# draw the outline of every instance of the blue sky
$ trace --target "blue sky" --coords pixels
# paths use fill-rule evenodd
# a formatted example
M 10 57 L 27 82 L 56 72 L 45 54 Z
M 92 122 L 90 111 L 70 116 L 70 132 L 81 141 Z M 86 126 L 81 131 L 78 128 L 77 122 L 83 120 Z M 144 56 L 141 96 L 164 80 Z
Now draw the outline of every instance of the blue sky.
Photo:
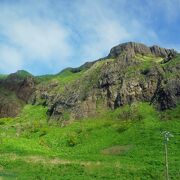
M 180 0 L 133 0 L 129 1 L 125 0 L 27 0 L 0 0 L 0 73 L 11 73 L 21 69 L 24 69 L 36 75 L 52 73 L 57 73 L 66 67 L 76 67 L 87 61 L 91 61 L 103 57 L 107 55 L 112 47 L 122 42 L 131 41 L 141 42 L 150 45 L 156 44 L 163 47 L 174 48 L 179 51 L 180 47 Z

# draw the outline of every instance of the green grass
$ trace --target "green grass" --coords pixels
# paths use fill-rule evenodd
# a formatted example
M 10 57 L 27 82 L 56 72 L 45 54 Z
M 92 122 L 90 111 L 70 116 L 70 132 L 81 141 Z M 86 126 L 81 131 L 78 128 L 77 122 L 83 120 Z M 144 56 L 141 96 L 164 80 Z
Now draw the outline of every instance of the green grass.
M 58 81 L 58 82 L 63 84 L 73 80 L 79 77 L 84 71 L 81 71 L 76 73 L 71 71 L 72 70 L 66 69 L 60 73 L 56 75 L 49 75 L 37 76 L 37 80 L 41 83 L 41 82 L 48 83 L 51 81 Z
M 161 65 L 164 67 L 169 67 L 178 66 L 176 65 L 180 64 L 180 54 L 177 54 L 176 57 L 169 61 Z
M 163 139 L 161 132 L 168 129 L 175 136 L 168 142 L 169 158 L 169 170 L 171 179 L 178 179 L 180 174 L 179 168 L 180 164 L 179 157 L 180 140 L 179 133 L 180 124 L 179 119 L 180 109 L 179 105 L 176 109 L 160 113 L 154 110 L 154 108 L 146 103 L 136 103 L 131 106 L 127 106 L 112 111 L 108 111 L 96 117 L 75 121 L 68 125 L 62 128 L 54 124 L 48 124 L 46 113 L 46 107 L 26 105 L 19 117 L 0 120 L 5 122 L 0 125 L 0 139 L 1 143 L 0 150 L 0 175 L 5 179 L 15 178 L 20 179 L 110 179 L 164 179 L 164 164 Z
M 179 65 L 180 67 L 180 55 L 179 53 L 176 57 L 169 61 L 160 65 L 166 70 L 165 73 L 165 77 L 168 78 L 179 78 L 180 76 L 178 70 Z
M 24 70 L 18 70 L 16 73 L 16 75 L 22 78 L 25 78 L 31 76 L 33 75 L 28 72 Z
M 138 54 L 134 57 L 139 61 L 148 62 L 146 61 L 150 62 L 148 61 L 153 61 L 158 63 L 162 61 L 164 59 L 162 57 L 158 57 L 151 55 L 144 55 Z
M 8 76 L 4 74 L 0 74 L 0 80 L 2 80 L 6 78 Z
M 48 75 L 40 76 L 36 77 L 37 81 L 39 84 L 39 86 L 42 86 L 50 84 L 55 84 L 55 87 L 49 89 L 49 90 L 52 94 L 53 93 L 59 92 L 57 93 L 63 92 L 66 88 L 68 86 L 72 84 L 82 76 L 85 70 L 79 71 L 81 72 L 76 72 L 76 73 L 71 71 L 68 69 L 65 70 L 60 73 L 56 75 Z
M 15 93 L 11 91 L 8 90 L 8 89 L 1 87 L 0 88 L 0 92 L 1 98 L 5 99 L 3 98 L 5 98 L 10 101 L 17 101 L 18 98 L 17 97 Z
M 180 124 L 180 106 L 172 110 L 168 110 L 164 112 L 157 112 L 153 107 L 146 103 L 136 103 L 130 106 L 129 105 L 110 111 L 100 109 L 99 113 L 96 117 L 92 117 L 71 122 L 66 126 L 60 127 L 55 123 L 49 122 L 46 113 L 48 108 L 41 106 L 26 105 L 19 116 L 15 118 L 4 118 L 0 119 L 0 179 L 36 179 L 91 179 L 140 179 L 144 180 L 153 179 L 164 179 L 164 159 L 163 138 L 161 133 L 166 130 L 171 132 L 174 136 L 168 143 L 169 161 L 169 173 L 171 179 L 179 179 L 180 175 L 179 169 L 180 165 L 179 156 L 180 158 L 180 138 L 179 134 Z M 54 84 L 57 85 L 47 91 L 60 93 L 78 85 L 80 93 L 83 99 L 92 87 L 97 84 L 99 73 L 106 62 L 113 61 L 113 59 L 107 59 L 93 64 L 90 69 L 86 69 L 76 72 L 71 71 L 71 69 L 67 69 L 56 75 L 48 75 L 36 77 L 40 87 L 41 86 Z M 137 55 L 136 60 L 139 64 L 135 66 L 128 67 L 128 75 L 132 76 L 133 73 L 137 71 L 144 72 L 148 70 L 156 64 L 160 64 L 162 59 L 158 57 Z M 179 62 L 178 56 L 175 60 L 162 65 L 166 68 L 175 65 Z M 0 89 L 0 93 L 6 96 L 8 95 L 12 101 L 16 101 L 14 94 L 9 95 L 7 91 Z M 68 111 L 63 113 L 63 119 L 68 121 L 69 115 Z M 23 72 L 19 72 L 21 76 L 27 75 Z
M 72 69 L 68 68 L 64 70 L 58 74 L 54 75 L 50 75 L 40 76 L 36 77 L 37 81 L 38 81 L 39 85 L 38 85 L 40 89 L 46 87 L 53 85 L 52 86 L 51 88 L 47 88 L 47 92 L 50 94 L 63 94 L 63 96 L 64 96 L 68 95 L 69 91 L 72 91 L 73 89 L 77 89 L 78 92 L 80 92 L 81 99 L 85 98 L 87 94 L 92 87 L 97 84 L 99 73 L 104 64 L 108 62 L 113 61 L 113 59 L 104 59 L 106 60 L 96 62 L 96 63 L 91 66 L 91 68 L 85 68 L 80 71 L 76 72 L 72 71 Z M 44 100 L 42 99 L 38 99 L 37 102 L 37 104 L 43 104 Z
M 127 67 L 126 76 L 129 77 L 134 76 L 136 73 L 136 77 L 141 77 L 141 78 L 143 77 L 142 74 L 145 74 L 149 72 L 151 68 L 152 68 L 158 65 L 162 60 L 162 58 L 161 57 L 157 57 L 150 55 L 143 55 L 137 54 L 135 57 L 135 62 L 136 60 L 137 64 Z

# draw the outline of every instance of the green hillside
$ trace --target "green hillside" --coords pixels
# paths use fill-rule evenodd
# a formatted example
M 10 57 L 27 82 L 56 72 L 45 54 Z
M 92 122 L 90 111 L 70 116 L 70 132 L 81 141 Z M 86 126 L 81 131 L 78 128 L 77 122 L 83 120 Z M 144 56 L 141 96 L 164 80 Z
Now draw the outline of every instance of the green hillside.
M 34 179 L 91 180 L 151 180 L 165 180 L 165 166 L 164 141 L 163 132 L 168 131 L 173 135 L 168 143 L 168 150 L 169 172 L 170 179 L 175 180 L 180 179 L 180 163 L 179 159 L 180 155 L 180 106 L 179 102 L 180 88 L 180 54 L 172 49 L 167 49 L 156 46 L 148 47 L 140 43 L 129 42 L 113 47 L 107 57 L 92 62 L 88 62 L 81 66 L 76 68 L 67 68 L 56 74 L 52 75 L 33 76 L 26 71 L 21 70 L 9 75 L 0 75 L 0 179 Z
M 0 119 L 0 139 L 1 143 L 0 150 L 0 176 L 4 179 L 14 179 L 12 178 L 23 179 L 98 179 L 164 179 L 164 160 L 163 137 L 161 133 L 166 130 L 171 132 L 174 136 L 170 139 L 168 148 L 169 152 L 169 171 L 171 179 L 178 179 L 180 173 L 179 169 L 180 163 L 179 159 L 180 155 L 180 138 L 179 133 L 180 124 L 179 120 L 180 110 L 180 105 L 175 109 L 166 111 L 162 113 L 158 112 L 151 106 L 146 103 L 137 103 L 127 106 L 119 108 L 114 111 L 109 111 L 102 113 L 95 117 L 72 122 L 68 122 L 69 124 L 64 124 L 64 127 L 58 127 L 56 123 L 49 124 L 46 114 L 46 108 L 41 106 L 35 106 L 29 105 L 25 106 L 23 110 L 19 116 L 15 118 L 6 118 Z

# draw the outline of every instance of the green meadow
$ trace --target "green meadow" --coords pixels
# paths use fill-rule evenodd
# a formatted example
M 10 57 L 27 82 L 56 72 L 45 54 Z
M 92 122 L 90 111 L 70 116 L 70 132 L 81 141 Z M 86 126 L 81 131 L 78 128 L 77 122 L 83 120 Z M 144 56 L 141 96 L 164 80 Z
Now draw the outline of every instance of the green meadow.
M 49 122 L 46 113 L 47 109 L 42 106 L 38 106 L 26 105 L 20 115 L 15 118 L 0 118 L 0 179 L 60 179 L 64 180 L 73 179 L 77 180 L 110 179 L 120 179 L 124 180 L 131 179 L 139 180 L 158 179 L 165 179 L 164 156 L 164 145 L 162 131 L 169 131 L 174 135 L 168 143 L 169 176 L 171 180 L 176 180 L 180 178 L 180 150 L 180 136 L 179 132 L 180 126 L 180 106 L 172 110 L 168 110 L 164 112 L 158 112 L 151 106 L 147 103 L 135 103 L 130 106 L 125 106 L 112 111 L 106 111 L 101 113 L 95 117 L 69 122 L 62 127 L 56 122 Z

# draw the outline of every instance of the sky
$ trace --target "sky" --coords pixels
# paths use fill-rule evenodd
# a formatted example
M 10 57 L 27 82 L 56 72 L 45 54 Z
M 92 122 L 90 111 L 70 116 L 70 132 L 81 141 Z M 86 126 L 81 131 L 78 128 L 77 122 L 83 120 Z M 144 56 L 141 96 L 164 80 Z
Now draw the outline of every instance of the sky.
M 112 47 L 124 42 L 134 41 L 143 43 L 149 46 L 153 45 L 157 45 L 168 48 L 173 48 L 180 52 L 180 0 L 133 0 L 129 1 L 125 0 L 0 0 L 0 74 L 5 74 L 15 72 L 23 69 L 35 75 L 50 74 L 58 73 L 63 69 L 67 67 L 77 67 L 88 61 L 92 61 L 107 56 Z

